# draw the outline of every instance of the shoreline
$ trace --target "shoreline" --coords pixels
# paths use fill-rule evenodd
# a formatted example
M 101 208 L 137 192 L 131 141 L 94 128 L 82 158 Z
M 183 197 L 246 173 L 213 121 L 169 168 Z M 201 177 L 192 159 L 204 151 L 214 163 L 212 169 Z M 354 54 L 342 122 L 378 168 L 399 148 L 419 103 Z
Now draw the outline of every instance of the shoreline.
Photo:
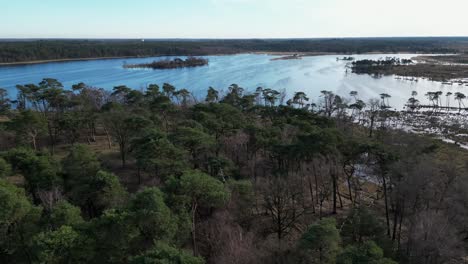
M 435 54 L 431 56 L 426 54 L 427 55 L 420 55 L 410 58 L 414 61 L 409 64 L 400 64 L 400 63 L 388 65 L 380 65 L 373 64 L 355 65 L 354 61 L 351 67 L 352 73 L 361 75 L 382 76 L 388 76 L 392 75 L 400 77 L 409 77 L 418 79 L 420 78 L 427 79 L 431 81 L 440 82 L 444 84 L 450 84 L 457 83 L 460 85 L 468 86 L 466 80 L 468 77 L 468 63 L 450 63 L 451 60 L 463 59 L 464 62 L 466 58 L 459 55 L 444 55 L 439 57 Z M 364 59 L 360 61 L 366 63 Z
M 103 60 L 124 59 L 142 58 L 159 57 L 163 57 L 167 55 L 158 55 L 156 56 L 134 56 L 102 57 L 78 58 L 61 59 L 43 60 L 18 62 L 0 63 L 0 67 L 5 66 L 22 66 L 39 64 L 56 63 L 61 63 L 81 61 Z
M 122 59 L 153 58 L 171 56 L 178 57 L 176 56 L 185 57 L 192 55 L 150 55 L 148 56 L 127 56 L 105 57 L 74 58 L 61 59 L 43 60 L 28 61 L 16 62 L 0 63 L 0 67 L 13 66 L 23 66 L 40 64 L 55 63 L 61 63 L 83 61 L 103 60 Z M 254 54 L 276 56 L 289 56 L 297 53 L 299 57 L 319 56 L 334 55 L 355 55 L 378 54 L 417 54 L 419 53 L 405 52 L 397 52 L 393 53 L 383 52 L 369 52 L 357 54 L 358 53 L 340 53 L 318 52 L 276 52 L 258 51 L 253 52 L 227 53 L 199 55 L 203 57 L 208 56 L 224 56 L 231 55 L 250 54 Z M 420 53 L 422 55 L 429 53 Z

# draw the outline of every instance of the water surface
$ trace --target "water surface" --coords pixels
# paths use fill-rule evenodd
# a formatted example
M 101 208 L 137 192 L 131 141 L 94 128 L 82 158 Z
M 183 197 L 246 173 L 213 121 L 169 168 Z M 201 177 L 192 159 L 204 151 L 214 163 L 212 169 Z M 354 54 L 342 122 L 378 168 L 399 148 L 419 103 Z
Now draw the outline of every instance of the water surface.
M 209 86 L 226 91 L 229 85 L 235 83 L 252 92 L 259 86 L 276 89 L 284 89 L 290 95 L 297 91 L 304 91 L 317 103 L 321 90 L 328 90 L 347 97 L 350 91 L 357 91 L 362 99 L 378 98 L 380 93 L 387 93 L 391 95 L 390 103 L 394 107 L 401 110 L 413 90 L 419 92 L 419 100 L 425 102 L 424 94 L 428 91 L 438 91 L 449 92 L 464 91 L 468 92 L 468 87 L 456 85 L 448 85 L 421 79 L 417 82 L 399 79 L 392 76 L 376 78 L 366 75 L 357 75 L 346 72 L 346 61 L 337 61 L 335 55 L 305 57 L 300 60 L 270 60 L 279 56 L 255 54 L 239 54 L 241 55 L 207 56 L 210 65 L 204 67 L 162 70 L 142 69 L 125 69 L 121 66 L 126 62 L 133 64 L 153 61 L 171 57 L 120 59 L 62 62 L 31 65 L 0 67 L 0 87 L 7 89 L 13 97 L 16 93 L 15 84 L 39 83 L 43 77 L 59 79 L 67 88 L 76 83 L 83 82 L 92 86 L 104 88 L 109 90 L 118 85 L 126 85 L 135 89 L 141 89 L 152 83 L 161 85 L 166 82 L 174 85 L 178 88 L 185 88 L 193 92 L 197 97 L 203 98 Z M 401 58 L 411 58 L 417 55 L 409 54 L 384 55 L 378 54 L 370 55 L 352 55 L 357 59 L 378 59 L 390 56 L 395 56 Z

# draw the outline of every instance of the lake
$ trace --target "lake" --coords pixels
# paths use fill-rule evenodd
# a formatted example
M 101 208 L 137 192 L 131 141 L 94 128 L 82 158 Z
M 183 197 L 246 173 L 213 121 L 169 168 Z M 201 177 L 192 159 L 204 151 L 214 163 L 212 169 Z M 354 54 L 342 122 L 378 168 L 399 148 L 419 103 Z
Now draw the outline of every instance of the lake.
M 125 69 L 121 66 L 125 63 L 134 64 L 175 57 L 140 58 L 128 59 L 113 59 L 63 62 L 29 65 L 0 67 L 0 87 L 7 89 L 12 97 L 16 94 L 15 84 L 39 83 L 42 78 L 56 78 L 68 88 L 73 84 L 83 82 L 92 86 L 104 88 L 109 90 L 118 85 L 126 85 L 135 89 L 145 88 L 149 84 L 155 83 L 161 85 L 166 82 L 172 84 L 178 88 L 185 88 L 191 91 L 199 98 L 203 98 L 208 87 L 212 86 L 217 89 L 226 91 L 229 85 L 235 83 L 249 91 L 253 91 L 260 86 L 265 88 L 284 89 L 289 96 L 298 91 L 304 91 L 315 102 L 319 101 L 320 90 L 329 90 L 348 98 L 349 91 L 358 91 L 359 97 L 365 100 L 372 98 L 378 98 L 380 93 L 387 93 L 391 95 L 390 102 L 392 107 L 399 109 L 403 107 L 413 90 L 419 93 L 418 99 L 424 103 L 428 102 L 424 95 L 428 91 L 454 92 L 468 90 L 468 86 L 448 85 L 421 79 L 417 82 L 405 80 L 391 76 L 376 78 L 366 75 L 358 75 L 346 72 L 346 61 L 336 61 L 337 55 L 303 57 L 301 60 L 270 60 L 279 56 L 255 54 L 241 54 L 239 55 L 213 56 L 206 56 L 209 60 L 209 65 L 204 67 L 162 70 L 142 69 Z M 357 59 L 378 59 L 390 56 L 409 59 L 417 55 L 411 54 L 374 54 L 370 55 L 352 55 Z

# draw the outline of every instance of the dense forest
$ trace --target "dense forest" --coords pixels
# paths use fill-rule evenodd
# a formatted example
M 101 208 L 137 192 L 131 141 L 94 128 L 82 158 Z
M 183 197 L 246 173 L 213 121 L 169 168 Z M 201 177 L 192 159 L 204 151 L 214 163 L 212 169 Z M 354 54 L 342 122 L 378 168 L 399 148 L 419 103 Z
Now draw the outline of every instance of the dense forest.
M 53 60 L 114 57 L 137 57 L 167 55 L 184 56 L 192 56 L 254 52 L 299 52 L 322 53 L 341 53 L 345 54 L 373 52 L 388 53 L 402 52 L 423 53 L 453 53 L 459 51 L 465 51 L 468 46 L 468 38 L 443 37 L 439 38 L 422 37 L 420 38 L 349 38 L 327 39 L 260 39 L 194 40 L 69 40 L 0 40 L 0 63 L 8 63 Z
M 401 59 L 393 57 L 388 57 L 380 60 L 368 60 L 370 59 L 356 60 L 351 62 L 351 69 L 353 73 L 360 74 L 369 74 L 376 75 L 391 74 L 395 68 L 401 66 L 406 65 L 410 65 L 414 63 L 411 59 Z
M 298 92 L 291 98 L 276 90 L 260 88 L 250 93 L 233 83 L 225 94 L 209 87 L 204 101 L 198 101 L 185 89 L 180 90 L 170 84 L 150 85 L 143 91 L 120 86 L 108 91 L 81 83 L 66 88 L 57 80 L 45 79 L 38 84 L 17 85 L 17 98 L 9 98 L 5 90 L 0 90 L 0 263 L 178 263 L 182 264 L 221 263 L 461 263 L 467 252 L 468 182 L 466 151 L 430 137 L 391 129 L 389 94 L 368 102 L 362 101 L 356 91 L 344 97 L 325 90 L 315 103 L 302 92 Z

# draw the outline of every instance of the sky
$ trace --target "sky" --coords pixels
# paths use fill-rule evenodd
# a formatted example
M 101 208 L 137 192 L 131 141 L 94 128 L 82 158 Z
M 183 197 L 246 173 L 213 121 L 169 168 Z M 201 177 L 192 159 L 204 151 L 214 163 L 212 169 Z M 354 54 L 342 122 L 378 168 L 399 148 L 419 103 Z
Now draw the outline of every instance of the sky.
M 468 36 L 468 20 L 465 13 L 468 8 L 468 0 L 0 0 L 0 38 L 308 38 L 353 37 L 416 36 Z

